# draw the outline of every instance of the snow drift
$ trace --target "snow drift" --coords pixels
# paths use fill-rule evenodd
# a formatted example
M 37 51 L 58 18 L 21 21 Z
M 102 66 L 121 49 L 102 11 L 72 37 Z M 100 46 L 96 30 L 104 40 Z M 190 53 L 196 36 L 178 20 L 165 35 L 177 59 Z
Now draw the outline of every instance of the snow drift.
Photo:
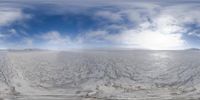
M 69 51 L 65 52 L 49 51 L 2 51 L 0 55 L 0 98 L 5 99 L 23 100 L 29 98 L 29 99 L 46 100 L 47 98 L 56 99 L 63 98 L 71 100 L 79 98 L 85 99 L 89 98 L 96 99 L 136 99 L 134 100 L 143 99 L 184 99 L 197 99 L 200 92 L 200 51 L 192 50 L 184 51 L 166 51 L 130 50 L 98 50 L 91 50 L 87 51 Z

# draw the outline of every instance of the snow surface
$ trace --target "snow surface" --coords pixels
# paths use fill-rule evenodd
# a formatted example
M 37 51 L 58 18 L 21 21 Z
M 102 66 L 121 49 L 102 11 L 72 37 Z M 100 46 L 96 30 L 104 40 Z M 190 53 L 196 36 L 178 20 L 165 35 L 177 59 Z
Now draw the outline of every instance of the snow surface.
M 159 51 L 137 50 L 90 50 L 86 51 L 68 51 L 64 52 L 52 51 L 0 51 L 0 100 L 100 100 L 151 100 L 181 100 L 200 99 L 200 51 L 196 50 L 178 51 Z

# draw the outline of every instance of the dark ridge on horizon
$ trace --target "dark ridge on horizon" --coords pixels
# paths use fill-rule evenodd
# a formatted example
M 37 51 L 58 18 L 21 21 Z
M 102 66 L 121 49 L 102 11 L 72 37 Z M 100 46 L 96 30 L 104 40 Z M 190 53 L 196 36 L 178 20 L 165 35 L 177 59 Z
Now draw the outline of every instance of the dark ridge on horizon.
M 189 48 L 186 50 L 200 50 L 200 48 Z
M 0 51 L 49 51 L 49 49 L 45 49 L 33 48 L 26 48 L 24 49 L 0 49 Z

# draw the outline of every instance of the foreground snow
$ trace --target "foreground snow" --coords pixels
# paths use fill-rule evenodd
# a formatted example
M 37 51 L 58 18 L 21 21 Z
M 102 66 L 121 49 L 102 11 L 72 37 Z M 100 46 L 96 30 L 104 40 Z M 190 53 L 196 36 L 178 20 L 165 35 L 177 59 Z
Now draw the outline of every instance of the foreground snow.
M 155 100 L 168 99 L 177 100 L 200 99 L 200 52 L 192 50 L 188 51 L 147 51 L 143 50 L 139 51 L 135 50 L 133 51 L 76 51 L 72 52 L 40 51 L 29 51 L 7 52 L 5 51 L 0 53 L 0 100 L 57 100 L 80 100 L 112 99 L 114 100 L 119 99 L 128 100 L 126 99 L 135 100 Z

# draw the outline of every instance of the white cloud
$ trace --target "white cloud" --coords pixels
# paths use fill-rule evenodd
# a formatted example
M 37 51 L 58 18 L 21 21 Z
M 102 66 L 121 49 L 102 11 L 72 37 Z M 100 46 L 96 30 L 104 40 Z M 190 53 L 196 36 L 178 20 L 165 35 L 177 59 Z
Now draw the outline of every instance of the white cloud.
M 136 27 L 123 28 L 122 30 L 123 31 L 118 34 L 111 35 L 105 36 L 105 39 L 119 43 L 123 44 L 127 44 L 127 46 L 136 47 L 148 48 L 153 49 L 178 49 L 185 48 L 189 47 L 190 44 L 187 43 L 191 42 L 182 37 L 187 34 L 190 36 L 195 36 L 200 37 L 200 31 L 198 27 L 200 27 L 200 17 L 199 8 L 200 10 L 199 4 L 192 3 L 186 4 L 171 4 L 167 5 L 167 4 L 163 6 L 158 3 L 154 3 L 158 5 L 159 6 L 155 6 L 151 8 L 153 9 L 147 9 L 144 7 L 137 8 L 135 9 L 130 7 L 130 9 L 124 9 L 120 12 L 128 16 L 128 19 L 134 23 Z M 194 26 L 186 26 L 188 25 L 196 25 Z M 123 26 L 125 25 L 120 25 Z
M 190 32 L 187 34 L 190 36 L 195 36 L 200 37 L 200 30 L 194 30 Z
M 38 45 L 41 45 L 41 48 L 46 49 L 62 50 L 68 49 L 71 48 L 77 48 L 77 44 L 80 44 L 80 40 L 79 42 L 78 39 L 74 40 L 67 35 L 68 34 L 62 34 L 57 31 L 52 31 L 45 33 L 41 36 L 36 37 L 39 38 L 43 41 Z
M 42 39 L 46 40 L 48 44 L 55 45 L 65 45 L 70 43 L 71 41 L 69 37 L 67 36 L 60 36 L 62 35 L 58 32 L 56 31 L 53 31 L 43 34 Z
M 4 3 L 0 4 L 0 28 L 2 28 L 2 30 L 0 30 L 0 36 L 1 38 L 5 38 L 10 37 L 14 35 L 18 35 L 17 31 L 15 30 L 17 29 L 12 28 L 5 30 L 7 31 L 2 31 L 3 29 L 2 27 L 6 26 L 6 27 L 14 23 L 14 22 L 21 22 L 25 20 L 26 19 L 31 18 L 31 16 L 27 14 L 23 13 L 22 9 L 20 8 L 11 7 L 7 6 L 3 5 L 5 6 L 2 6 L 3 4 Z M 19 24 L 21 23 L 17 23 Z
M 97 31 L 88 32 L 86 35 L 88 35 L 85 37 L 92 37 L 90 38 L 100 37 L 98 38 L 103 37 L 108 34 L 105 32 L 107 31 L 103 31 L 101 30 L 102 31 L 99 30 Z
M 23 44 L 27 45 L 25 46 L 31 48 L 34 46 L 34 42 L 33 44 L 34 40 L 31 38 L 24 38 L 23 41 L 24 39 L 23 43 L 24 42 Z
M 163 34 L 158 31 L 148 30 L 141 31 L 135 30 L 127 30 L 117 35 L 112 35 L 107 38 L 112 40 L 113 41 L 117 41 L 115 42 L 121 43 L 126 47 L 131 47 L 133 46 L 138 48 L 153 49 L 157 50 L 170 49 L 182 49 L 184 48 L 186 44 L 184 40 L 182 39 L 181 34 Z
M 122 15 L 116 12 L 104 11 L 100 11 L 96 13 L 96 14 L 97 17 L 101 17 L 106 19 L 110 21 L 117 22 L 118 21 L 122 21 L 123 20 Z
M 153 15 L 146 13 L 150 20 L 136 20 L 140 18 L 139 17 L 133 18 L 132 16 L 131 20 L 133 19 L 139 22 L 138 23 L 137 27 L 129 28 L 120 28 L 122 29 L 120 33 L 116 34 L 108 34 L 108 31 L 106 30 L 96 31 L 88 33 L 89 34 L 94 33 L 92 34 L 93 38 L 100 38 L 102 39 L 111 41 L 118 44 L 122 44 L 125 47 L 135 47 L 139 48 L 156 49 L 183 49 L 187 47 L 188 47 L 187 41 L 182 38 L 183 37 L 183 33 L 187 31 L 187 28 L 183 27 L 183 23 L 181 23 L 180 19 L 178 19 L 173 15 L 168 14 L 161 10 L 160 11 L 162 12 L 158 12 L 158 15 Z M 132 11 L 136 16 L 136 13 L 142 13 L 139 11 L 140 12 L 136 12 L 133 8 Z M 128 16 L 132 15 L 130 9 L 127 14 L 127 16 Z M 124 27 L 124 25 L 121 25 L 121 27 Z M 101 33 L 100 35 L 98 34 Z M 87 35 L 90 36 L 92 35 Z M 102 34 L 103 32 L 103 36 Z
M 0 11 L 0 16 L 1 14 L 0 19 L 0 26 L 8 25 L 9 24 L 13 22 L 18 20 L 22 20 L 24 18 L 24 14 L 20 11 L 22 10 L 17 9 L 3 8 L 1 8 Z

